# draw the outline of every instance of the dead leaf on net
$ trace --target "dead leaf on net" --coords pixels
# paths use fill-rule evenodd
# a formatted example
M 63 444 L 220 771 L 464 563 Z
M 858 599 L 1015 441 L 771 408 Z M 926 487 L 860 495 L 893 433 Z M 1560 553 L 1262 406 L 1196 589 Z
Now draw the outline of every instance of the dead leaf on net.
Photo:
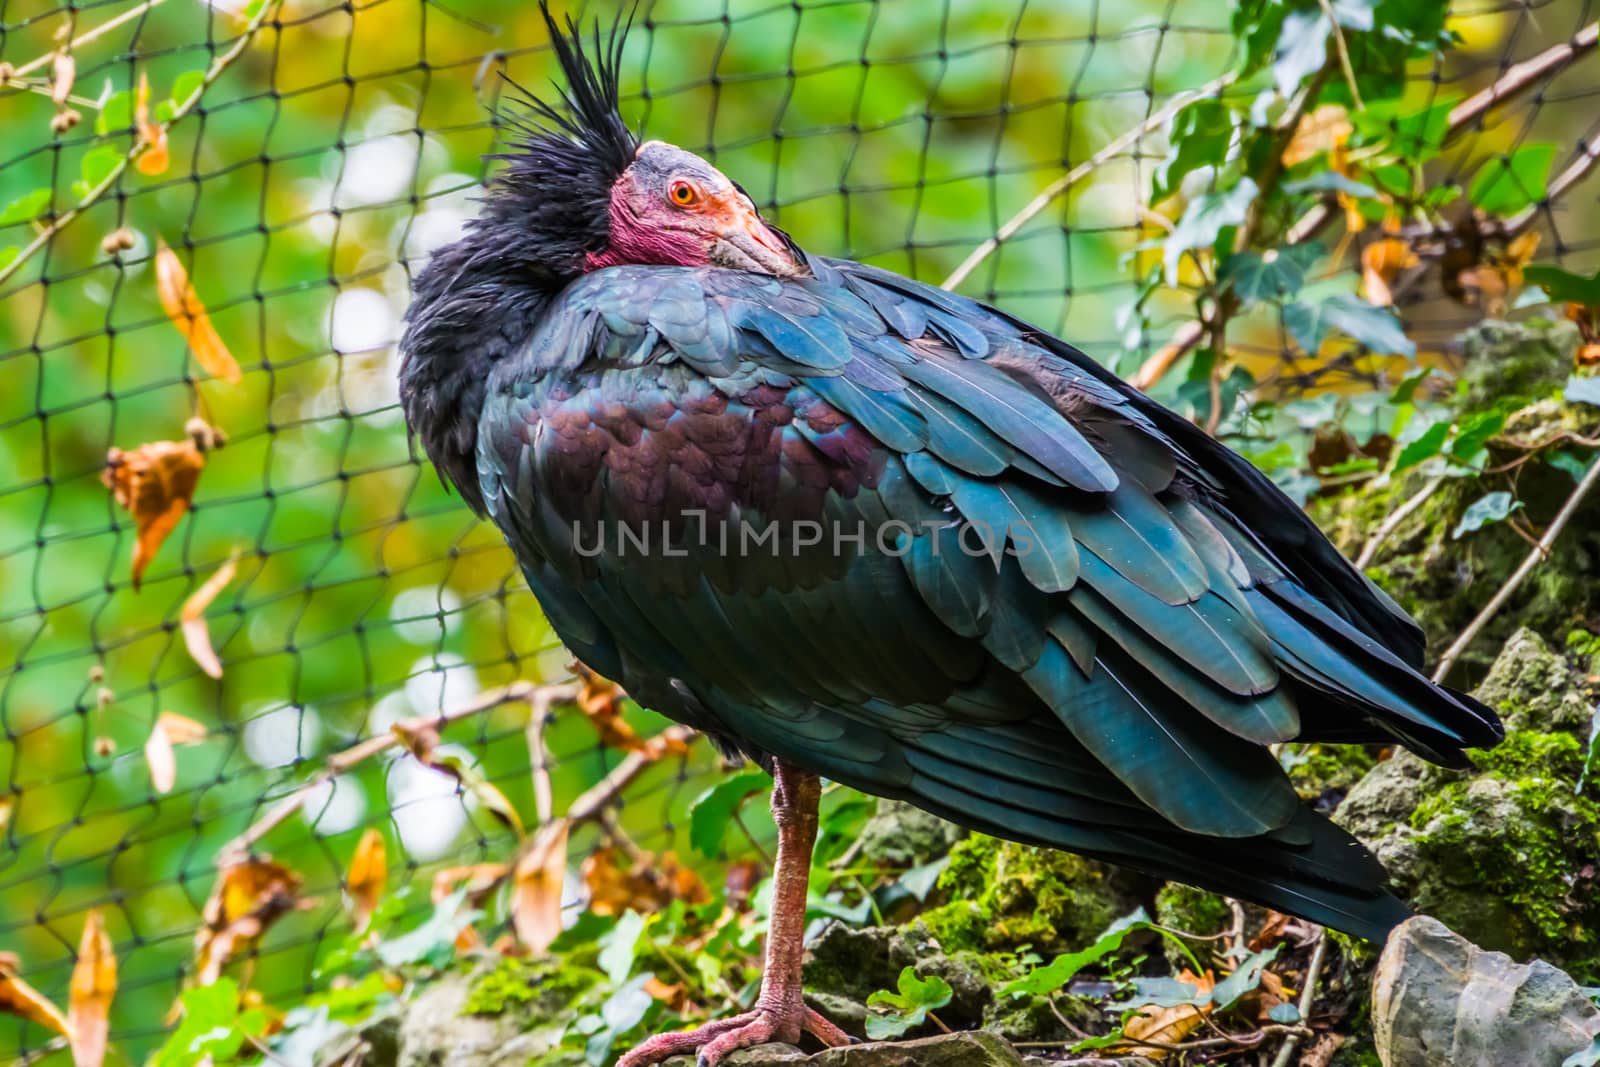
M 1302 116 L 1291 139 L 1284 149 L 1281 157 L 1284 167 L 1291 167 L 1308 160 L 1323 152 L 1330 152 L 1345 143 L 1354 130 L 1343 107 L 1335 104 L 1325 104 Z
M 465 901 L 469 907 L 480 908 L 510 873 L 507 864 L 486 863 L 447 868 L 436 873 L 431 887 L 431 901 L 437 906 L 453 892 L 464 885 L 466 889 Z M 454 943 L 458 952 L 466 952 L 481 944 L 481 939 L 473 926 L 466 926 L 458 933 Z
M 241 368 L 212 325 L 205 307 L 194 288 L 178 255 L 163 241 L 158 239 L 156 261 L 156 278 L 159 297 L 166 315 L 187 341 L 190 349 L 205 370 L 214 377 L 236 384 L 242 380 Z
M 369 826 L 362 835 L 353 854 L 345 880 L 355 924 L 358 929 L 364 929 L 381 900 L 387 881 L 387 864 L 385 840 L 380 830 Z
M 511 907 L 513 925 L 519 939 L 535 954 L 543 953 L 562 931 L 561 909 L 570 825 L 566 818 L 558 818 L 542 825 L 514 868 Z
M 99 912 L 92 909 L 87 915 L 76 961 L 69 986 L 68 1028 L 74 1067 L 100 1067 L 105 1058 L 109 1028 L 109 1010 L 117 989 L 117 964 L 112 945 Z
M 310 907 L 313 902 L 299 898 L 302 879 L 299 874 L 261 854 L 223 868 L 203 908 L 201 925 L 195 936 L 196 984 L 207 985 L 214 983 L 231 959 L 254 942 L 276 921 L 289 912 Z
M 623 710 L 626 694 L 618 684 L 607 679 L 580 663 L 574 663 L 573 668 L 580 681 L 580 690 L 577 700 L 578 706 L 599 734 L 601 742 L 608 747 L 625 751 L 635 751 L 641 748 L 642 744 L 636 732 L 623 718 Z
M 176 767 L 175 746 L 196 744 L 205 739 L 207 731 L 203 724 L 173 712 L 164 711 L 159 714 L 144 747 L 144 755 L 153 785 L 159 794 L 169 793 L 175 785 Z
M 659 911 L 676 899 L 691 904 L 706 903 L 711 895 L 695 871 L 680 865 L 672 851 L 658 859 L 653 853 L 644 853 L 627 866 L 620 850 L 609 846 L 597 849 L 584 859 L 580 872 L 589 894 L 589 909 L 600 916 L 620 915 L 629 910 L 647 914 Z
M 1490 315 L 1499 316 L 1507 312 L 1511 295 L 1522 288 L 1524 280 L 1524 269 L 1537 251 L 1541 235 L 1537 232 L 1529 232 L 1511 241 L 1501 251 L 1485 253 L 1481 262 L 1459 272 L 1457 279 L 1466 304 L 1480 308 Z
M 65 107 L 74 84 L 76 73 L 75 59 L 69 52 L 59 51 L 54 54 L 52 61 L 51 88 L 51 99 L 58 109 Z
M 1392 284 L 1401 272 L 1416 266 L 1420 260 L 1409 243 L 1399 236 L 1397 223 L 1386 222 L 1384 228 L 1385 235 L 1369 243 L 1362 251 L 1362 294 L 1369 304 L 1378 307 L 1393 306 Z
M 1138 1013 L 1123 1026 L 1123 1036 L 1133 1040 L 1166 1044 L 1175 1044 L 1183 1041 L 1202 1025 L 1215 1006 L 1208 1003 L 1202 1007 L 1187 1004 L 1168 1007 L 1149 1005 L 1136 1009 Z M 1209 995 L 1216 983 L 1214 975 L 1209 971 L 1199 977 L 1186 969 L 1177 976 L 1179 981 L 1195 986 L 1197 997 Z M 1171 1050 L 1146 1046 L 1130 1046 L 1129 1050 L 1132 1054 L 1154 1059 L 1165 1059 L 1173 1055 Z
M 55 1005 L 27 983 L 17 974 L 21 966 L 16 956 L 10 953 L 0 953 L 0 1011 L 37 1023 L 61 1036 L 70 1038 L 71 1031 L 67 1018 Z
M 160 175 L 168 169 L 170 158 L 166 125 L 150 121 L 149 104 L 150 93 L 147 74 L 142 71 L 135 98 L 135 122 L 142 140 L 150 147 L 139 156 L 135 163 L 137 170 L 142 174 L 149 176 Z
M 205 674 L 215 679 L 222 678 L 222 666 L 212 646 L 209 629 L 204 617 L 205 610 L 220 592 L 231 582 L 237 571 L 237 552 L 234 552 L 198 589 L 185 600 L 180 611 L 180 621 L 186 647 L 191 657 Z
M 145 443 L 130 451 L 111 447 L 101 478 L 116 500 L 134 518 L 136 533 L 132 562 L 132 585 L 138 590 L 143 572 L 169 534 L 173 531 L 188 509 L 206 461 L 204 452 L 193 439 L 182 441 L 160 441 Z

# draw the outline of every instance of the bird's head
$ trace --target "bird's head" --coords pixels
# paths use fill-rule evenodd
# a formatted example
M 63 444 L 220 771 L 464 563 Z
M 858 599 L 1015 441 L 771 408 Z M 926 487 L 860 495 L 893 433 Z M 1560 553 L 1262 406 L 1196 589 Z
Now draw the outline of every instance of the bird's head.
M 618 72 L 627 24 L 618 22 L 604 41 L 597 26 L 588 47 L 570 17 L 563 29 L 544 7 L 555 55 L 566 80 L 560 109 L 524 91 L 518 96 L 509 151 L 498 155 L 505 165 L 490 183 L 478 227 L 493 229 L 500 243 L 521 240 L 515 257 L 535 264 L 537 272 L 564 281 L 588 271 L 625 264 L 727 267 L 782 276 L 806 274 L 803 258 L 786 235 L 763 220 L 748 194 L 709 162 L 677 146 L 654 140 L 639 144 L 618 111 Z

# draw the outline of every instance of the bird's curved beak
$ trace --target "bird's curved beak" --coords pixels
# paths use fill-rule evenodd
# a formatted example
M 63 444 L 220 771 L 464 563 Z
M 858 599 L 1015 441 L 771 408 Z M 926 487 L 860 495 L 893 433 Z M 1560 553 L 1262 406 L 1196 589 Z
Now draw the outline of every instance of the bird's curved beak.
M 727 199 L 711 251 L 710 261 L 715 265 L 784 277 L 795 277 L 810 273 L 797 250 L 786 234 L 765 222 L 745 195 L 735 191 Z

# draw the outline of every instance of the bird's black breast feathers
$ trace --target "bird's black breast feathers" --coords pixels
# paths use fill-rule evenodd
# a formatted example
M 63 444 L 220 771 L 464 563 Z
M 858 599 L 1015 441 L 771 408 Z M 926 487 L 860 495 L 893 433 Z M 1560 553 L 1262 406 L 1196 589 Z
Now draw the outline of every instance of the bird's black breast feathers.
M 1493 715 L 1417 674 L 1415 626 L 1333 550 L 1293 504 L 1239 458 L 1059 342 L 976 302 L 858 264 L 812 259 L 814 279 L 789 280 L 711 269 L 622 267 L 588 274 L 556 296 L 525 343 L 488 366 L 475 438 L 477 482 L 470 488 L 505 534 L 553 625 L 578 655 L 646 701 L 758 757 L 772 755 L 876 794 L 895 796 L 990 833 L 1061 847 L 1195 881 L 1360 932 L 1378 933 L 1404 912 L 1382 889 L 1383 873 L 1359 845 L 1301 804 L 1266 745 L 1286 740 L 1399 741 L 1445 763 L 1499 736 Z

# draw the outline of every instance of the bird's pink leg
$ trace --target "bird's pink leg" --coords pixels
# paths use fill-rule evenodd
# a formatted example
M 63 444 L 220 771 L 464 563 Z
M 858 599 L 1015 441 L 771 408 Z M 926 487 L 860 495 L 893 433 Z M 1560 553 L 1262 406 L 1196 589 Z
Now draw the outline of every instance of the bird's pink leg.
M 654 1036 L 622 1057 L 616 1067 L 645 1067 L 675 1055 L 698 1051 L 697 1067 L 713 1067 L 734 1050 L 767 1042 L 798 1043 L 802 1032 L 809 1032 L 827 1046 L 848 1044 L 849 1035 L 805 1005 L 802 998 L 802 968 L 809 873 L 817 833 L 820 784 L 818 777 L 775 762 L 772 812 L 778 831 L 773 894 L 766 942 L 762 985 L 753 1011 L 714 1022 L 693 1030 Z

